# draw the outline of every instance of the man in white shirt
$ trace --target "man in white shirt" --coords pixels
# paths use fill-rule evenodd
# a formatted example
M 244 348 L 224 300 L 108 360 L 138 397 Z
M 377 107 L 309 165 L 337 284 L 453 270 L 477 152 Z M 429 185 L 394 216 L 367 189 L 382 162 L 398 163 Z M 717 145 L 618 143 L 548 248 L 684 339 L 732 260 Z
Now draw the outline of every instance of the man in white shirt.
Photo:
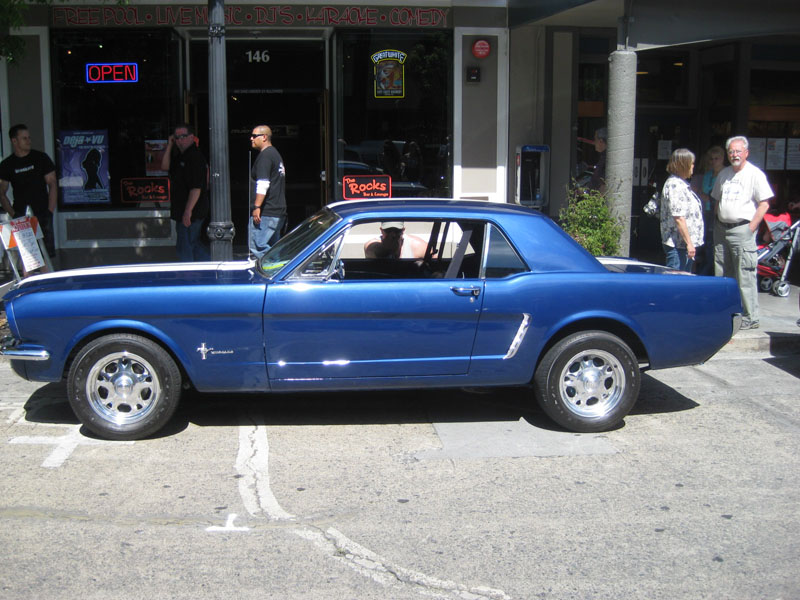
M 735 277 L 739 286 L 744 311 L 742 329 L 755 329 L 759 327 L 757 274 L 757 258 L 756 233 L 763 218 L 769 207 L 769 200 L 774 194 L 763 171 L 748 161 L 749 145 L 746 136 L 736 136 L 727 140 L 726 145 L 730 165 L 720 172 L 711 194 L 716 203 L 716 219 L 714 231 L 715 253 L 715 276 Z

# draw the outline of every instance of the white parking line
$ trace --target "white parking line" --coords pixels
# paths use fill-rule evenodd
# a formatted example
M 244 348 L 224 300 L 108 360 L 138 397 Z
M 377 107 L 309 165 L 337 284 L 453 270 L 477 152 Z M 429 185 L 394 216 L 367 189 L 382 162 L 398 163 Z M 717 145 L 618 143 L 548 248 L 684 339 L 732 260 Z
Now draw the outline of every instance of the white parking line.
M 385 558 L 356 543 L 334 528 L 320 529 L 311 525 L 300 524 L 293 531 L 297 536 L 310 541 L 331 558 L 337 560 L 358 573 L 386 587 L 402 587 L 428 597 L 441 598 L 455 598 L 479 600 L 510 600 L 509 596 L 501 590 L 481 586 L 469 587 L 450 581 L 442 580 L 393 564 Z M 240 476 L 239 489 L 243 502 L 249 513 L 254 516 L 264 515 L 273 520 L 293 521 L 298 519 L 281 507 L 271 490 L 269 475 L 269 446 L 266 427 L 259 417 L 248 424 L 241 424 L 239 431 L 239 447 L 235 467 Z M 246 531 L 248 528 L 234 528 L 238 531 Z M 232 526 L 233 520 L 229 517 L 228 523 Z
M 56 468 L 61 466 L 78 446 L 83 445 L 95 446 L 102 445 L 130 445 L 134 443 L 133 441 L 113 441 L 99 440 L 85 437 L 80 432 L 80 426 L 73 426 L 73 428 L 64 435 L 60 436 L 23 436 L 12 438 L 8 443 L 13 444 L 55 445 L 56 446 L 47 458 L 42 462 L 41 467 L 48 468 Z
M 240 527 L 233 525 L 238 515 L 235 513 L 229 513 L 225 526 L 221 527 L 217 526 L 211 526 L 206 528 L 206 531 L 213 532 L 234 532 L 249 531 L 249 527 Z

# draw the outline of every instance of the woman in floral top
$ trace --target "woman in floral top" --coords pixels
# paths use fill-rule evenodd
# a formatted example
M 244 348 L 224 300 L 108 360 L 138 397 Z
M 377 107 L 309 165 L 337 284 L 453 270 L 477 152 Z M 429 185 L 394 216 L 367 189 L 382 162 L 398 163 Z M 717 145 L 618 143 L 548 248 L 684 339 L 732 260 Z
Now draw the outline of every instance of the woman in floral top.
M 688 182 L 694 170 L 695 156 L 689 149 L 679 148 L 672 153 L 666 169 L 670 174 L 663 187 L 660 214 L 660 225 L 663 248 L 666 256 L 666 266 L 685 271 L 691 272 L 696 254 L 697 247 L 702 246 L 704 239 L 703 210 L 701 201 L 691 189 Z

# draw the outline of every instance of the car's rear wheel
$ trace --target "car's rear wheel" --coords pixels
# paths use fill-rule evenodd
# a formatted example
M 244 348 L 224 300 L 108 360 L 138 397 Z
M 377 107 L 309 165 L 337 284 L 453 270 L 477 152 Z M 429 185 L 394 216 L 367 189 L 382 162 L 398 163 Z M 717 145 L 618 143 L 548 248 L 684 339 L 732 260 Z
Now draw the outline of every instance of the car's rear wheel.
M 605 431 L 621 423 L 632 407 L 638 396 L 641 378 L 636 358 L 628 345 L 616 336 L 603 331 L 588 331 L 571 335 L 558 342 L 546 353 L 535 373 L 534 380 L 537 400 L 545 412 L 557 423 L 570 431 L 583 432 Z
M 69 402 L 77 416 L 85 426 L 100 437 L 115 440 L 139 439 L 151 435 L 163 427 L 175 412 L 181 395 L 181 373 L 171 356 L 159 345 L 146 338 L 131 334 L 116 334 L 102 337 L 92 341 L 80 350 L 70 368 L 68 379 Z

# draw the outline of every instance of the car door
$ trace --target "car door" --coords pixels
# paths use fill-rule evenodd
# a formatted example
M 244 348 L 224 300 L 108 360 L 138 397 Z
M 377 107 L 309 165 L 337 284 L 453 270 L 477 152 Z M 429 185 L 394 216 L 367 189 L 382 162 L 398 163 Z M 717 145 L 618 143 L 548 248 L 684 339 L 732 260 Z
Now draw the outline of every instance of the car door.
M 274 389 L 302 387 L 304 382 L 340 378 L 369 379 L 383 377 L 412 377 L 462 375 L 468 372 L 482 302 L 483 282 L 476 276 L 469 278 L 445 272 L 436 273 L 421 264 L 424 260 L 410 260 L 384 263 L 348 256 L 348 252 L 358 255 L 363 243 L 353 228 L 318 251 L 289 277 L 268 287 L 264 312 L 264 325 L 268 373 Z M 459 230 L 455 228 L 450 254 L 455 255 Z

